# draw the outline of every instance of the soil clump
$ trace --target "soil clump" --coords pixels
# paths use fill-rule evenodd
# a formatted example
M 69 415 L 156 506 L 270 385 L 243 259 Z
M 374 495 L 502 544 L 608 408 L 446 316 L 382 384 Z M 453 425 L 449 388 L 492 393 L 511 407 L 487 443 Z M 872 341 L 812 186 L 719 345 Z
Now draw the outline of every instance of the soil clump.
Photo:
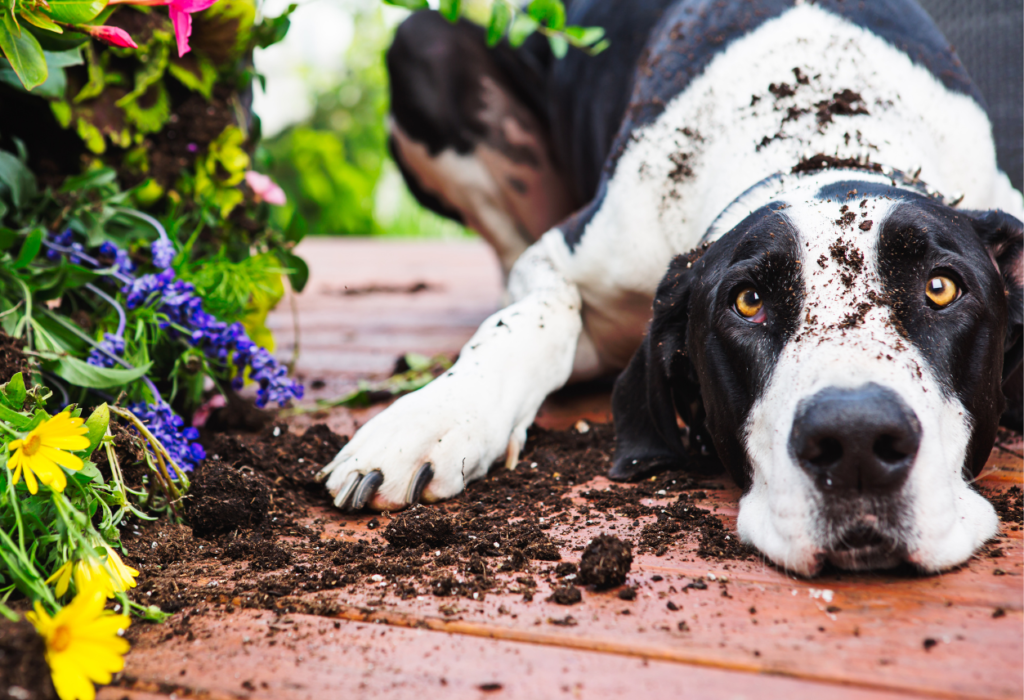
M 57 696 L 51 680 L 50 670 L 45 658 L 45 642 L 29 621 L 22 619 L 15 623 L 0 618 L 0 700 L 57 700 Z
M 624 585 L 633 560 L 631 544 L 611 535 L 602 535 L 593 539 L 587 546 L 582 555 L 579 568 L 581 583 L 592 585 L 599 590 Z
M 25 344 L 23 339 L 11 337 L 0 329 L 0 384 L 7 383 L 18 372 L 22 373 L 27 387 L 29 385 L 30 373 L 27 358 L 22 350 Z

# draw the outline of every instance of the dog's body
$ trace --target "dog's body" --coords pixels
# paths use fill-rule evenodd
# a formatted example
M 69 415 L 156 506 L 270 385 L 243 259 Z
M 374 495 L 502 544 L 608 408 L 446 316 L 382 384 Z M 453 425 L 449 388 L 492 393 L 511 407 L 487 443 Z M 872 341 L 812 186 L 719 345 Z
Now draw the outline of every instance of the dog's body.
M 511 304 L 484 322 L 451 371 L 370 421 L 324 472 L 338 505 L 392 509 L 455 495 L 502 457 L 514 460 L 543 398 L 566 383 L 623 370 L 614 398 L 619 449 L 612 475 L 624 479 L 713 450 L 746 489 L 740 510 L 739 533 L 781 566 L 809 575 L 827 559 L 854 568 L 908 561 L 934 571 L 964 561 L 997 528 L 994 510 L 964 480 L 984 462 L 1003 408 L 1002 383 L 1020 362 L 1021 285 L 1020 222 L 981 210 L 1000 209 L 1020 218 L 1023 202 L 996 165 L 990 125 L 969 78 L 925 14 L 910 1 L 732 2 L 647 0 L 633 4 L 578 2 L 569 7 L 571 23 L 608 27 L 612 46 L 606 54 L 553 61 L 536 42 L 517 52 L 485 50 L 478 30 L 421 13 L 402 25 L 390 54 L 396 159 L 421 202 L 470 224 L 491 242 L 507 270 Z M 960 297 L 945 309 L 926 307 L 924 286 L 953 281 Z M 876 448 L 862 459 L 821 416 L 831 416 Z M 748 319 L 736 311 L 736 294 L 754 290 L 759 311 Z M 630 364 L 649 322 L 655 308 L 650 335 Z M 822 458 L 837 439 L 842 458 Z M 677 411 L 691 429 L 679 432 Z

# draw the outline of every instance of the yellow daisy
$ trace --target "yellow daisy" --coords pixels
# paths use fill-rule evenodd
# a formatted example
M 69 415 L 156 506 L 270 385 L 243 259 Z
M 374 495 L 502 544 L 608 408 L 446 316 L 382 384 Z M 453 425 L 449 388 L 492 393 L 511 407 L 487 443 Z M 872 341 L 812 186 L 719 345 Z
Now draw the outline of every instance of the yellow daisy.
M 130 624 L 129 617 L 104 610 L 105 596 L 99 587 L 89 586 L 79 592 L 72 601 L 51 618 L 39 602 L 35 603 L 35 611 L 25 615 L 46 642 L 46 655 L 55 689 L 61 700 L 95 700 L 95 684 L 108 684 L 113 674 L 124 668 L 124 656 L 131 646 L 120 635 Z
M 105 562 L 90 556 L 73 563 L 69 561 L 60 567 L 46 580 L 47 584 L 56 582 L 55 591 L 58 597 L 63 596 L 67 590 L 73 573 L 77 591 L 81 591 L 90 586 L 98 587 L 108 598 L 113 598 L 115 593 L 125 591 L 138 585 L 134 578 L 140 575 L 139 571 L 126 565 L 114 549 L 104 543 L 103 547 L 108 554 Z
M 18 484 L 23 470 L 26 483 L 31 494 L 38 493 L 37 480 L 58 492 L 64 491 L 67 481 L 61 466 L 76 471 L 83 467 L 83 461 L 67 450 L 82 450 L 88 447 L 87 429 L 82 418 L 72 418 L 68 412 L 62 412 L 52 417 L 28 433 L 24 438 L 12 441 L 8 446 L 11 453 L 7 466 L 14 472 L 13 483 Z

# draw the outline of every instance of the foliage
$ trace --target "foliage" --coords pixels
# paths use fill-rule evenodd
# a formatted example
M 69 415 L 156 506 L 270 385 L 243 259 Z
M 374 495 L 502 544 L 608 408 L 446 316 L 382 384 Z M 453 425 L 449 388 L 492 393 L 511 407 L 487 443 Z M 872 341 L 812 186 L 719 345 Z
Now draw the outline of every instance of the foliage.
M 553 53 L 558 58 L 564 57 L 571 46 L 595 55 L 608 46 L 603 28 L 566 26 L 566 13 L 563 0 L 533 0 L 523 3 L 512 0 L 492 0 L 489 14 L 483 22 L 487 29 L 487 42 L 493 47 L 506 38 L 513 47 L 519 46 L 533 33 L 538 32 L 547 37 Z M 463 0 L 440 0 L 439 11 L 448 20 L 454 22 L 464 15 L 475 18 L 475 14 Z M 428 0 L 383 0 L 389 4 L 413 10 L 428 8 Z
M 388 85 L 383 55 L 391 40 L 393 29 L 385 24 L 379 9 L 355 13 L 355 33 L 359 37 L 346 52 L 345 71 L 339 76 L 315 76 L 328 79 L 331 86 L 318 91 L 312 117 L 263 142 L 254 157 L 259 167 L 270 173 L 288 194 L 288 205 L 272 210 L 272 220 L 283 226 L 296 212 L 307 224 L 311 234 L 354 235 L 414 235 L 424 237 L 458 237 L 466 235 L 462 226 L 421 207 L 407 190 L 387 150 Z

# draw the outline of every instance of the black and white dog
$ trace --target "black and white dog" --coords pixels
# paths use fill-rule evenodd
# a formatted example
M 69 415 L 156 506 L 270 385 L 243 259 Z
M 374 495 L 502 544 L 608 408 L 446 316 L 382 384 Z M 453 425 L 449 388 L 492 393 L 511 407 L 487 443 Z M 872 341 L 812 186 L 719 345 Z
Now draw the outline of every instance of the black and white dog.
M 387 58 L 392 81 L 392 147 L 411 188 L 425 205 L 474 227 L 493 245 L 505 267 L 510 304 L 483 323 L 449 372 L 368 422 L 322 473 L 338 507 L 387 510 L 452 497 L 503 457 L 513 463 L 544 397 L 566 383 L 621 371 L 613 399 L 618 444 L 611 478 L 622 479 L 716 455 L 743 488 L 738 533 L 778 565 L 811 576 L 828 560 L 844 568 L 885 567 L 905 560 L 928 572 L 960 564 L 998 530 L 995 510 L 970 484 L 987 458 L 1006 404 L 1020 421 L 1022 339 L 1022 198 L 996 164 L 991 128 L 975 87 L 933 23 L 911 0 L 605 0 L 576 0 L 569 5 L 570 23 L 607 28 L 611 48 L 594 58 L 576 52 L 555 61 L 539 36 L 520 49 L 486 49 L 482 30 L 425 12 L 402 24 Z

